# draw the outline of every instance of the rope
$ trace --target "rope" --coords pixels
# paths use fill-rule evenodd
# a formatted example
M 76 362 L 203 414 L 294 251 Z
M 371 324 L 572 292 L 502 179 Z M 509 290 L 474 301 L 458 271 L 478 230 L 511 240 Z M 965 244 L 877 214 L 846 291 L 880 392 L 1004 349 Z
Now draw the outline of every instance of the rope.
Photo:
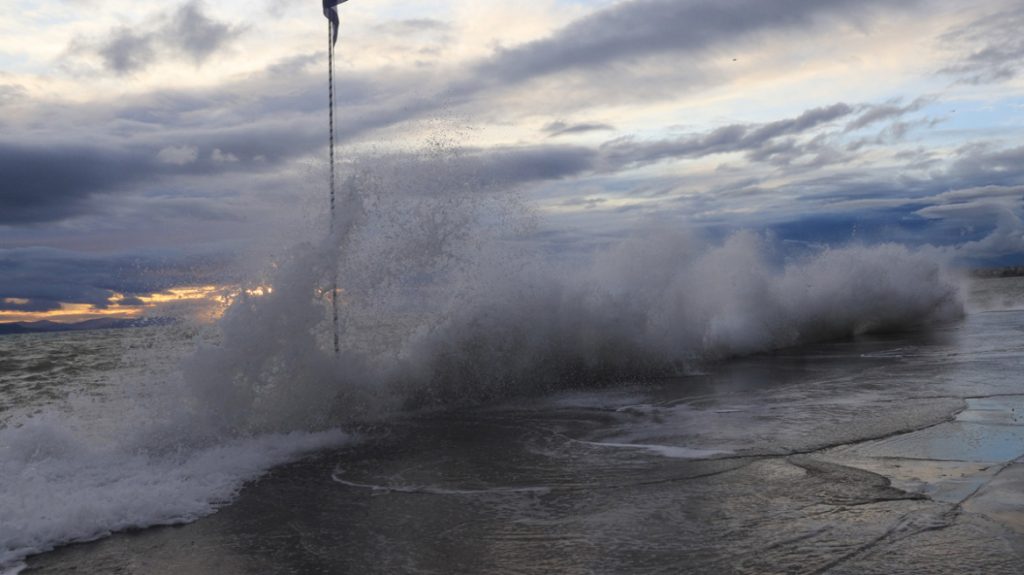
M 329 160 L 330 166 L 330 233 L 332 242 L 336 242 L 335 234 L 335 218 L 336 204 L 335 183 L 336 179 L 335 170 L 335 133 L 334 110 L 335 105 L 334 84 L 334 48 L 332 22 L 328 21 L 329 69 L 329 112 L 330 156 Z M 339 318 L 338 309 L 337 254 L 335 254 L 335 264 L 332 268 L 332 280 L 331 293 L 333 337 L 333 346 L 336 357 L 340 353 L 339 336 Z

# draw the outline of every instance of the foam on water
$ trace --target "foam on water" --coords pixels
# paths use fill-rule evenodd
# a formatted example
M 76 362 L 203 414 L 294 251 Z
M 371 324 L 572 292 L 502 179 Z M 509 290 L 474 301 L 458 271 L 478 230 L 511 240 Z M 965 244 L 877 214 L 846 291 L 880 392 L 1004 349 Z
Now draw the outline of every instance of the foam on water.
M 18 428 L 4 430 L 0 475 L 4 487 L 0 494 L 0 566 L 12 566 L 29 554 L 45 551 L 62 542 L 92 540 L 122 529 L 189 522 L 214 511 L 218 506 L 230 500 L 244 484 L 272 467 L 309 452 L 344 443 L 346 435 L 339 431 L 312 433 L 271 434 L 258 437 L 230 439 L 204 446 L 184 445 L 156 450 L 153 445 L 101 444 L 84 441 L 67 432 L 63 423 L 41 416 Z
M 735 452 L 724 450 L 708 449 L 704 449 L 681 446 L 654 444 L 630 443 L 600 442 L 580 442 L 585 444 L 597 447 L 617 448 L 624 449 L 636 449 L 648 451 L 668 458 L 685 459 L 700 459 L 711 458 L 717 456 L 733 454 Z
M 229 500 L 245 482 L 304 453 L 349 440 L 338 428 L 412 409 L 441 408 L 530 393 L 687 372 L 713 360 L 879 330 L 901 329 L 954 319 L 963 314 L 958 285 L 934 258 L 898 245 L 849 246 L 779 263 L 769 239 L 744 232 L 714 244 L 674 230 L 642 230 L 626 239 L 568 261 L 537 240 L 536 218 L 500 180 L 481 180 L 482 165 L 471 157 L 437 153 L 419 157 L 375 158 L 370 169 L 355 169 L 343 187 L 338 220 L 328 240 L 301 243 L 282 256 L 253 284 L 273 287 L 265 296 L 237 298 L 219 322 L 219 337 L 198 346 L 172 373 L 122 381 L 104 398 L 89 397 L 8 422 L 0 433 L 0 565 L 12 565 L 26 556 L 65 542 L 92 539 L 119 529 L 194 520 Z M 338 280 L 341 352 L 333 354 L 328 296 L 333 276 Z M 677 458 L 708 454 L 643 445 Z
M 63 381 L 67 399 L 45 405 L 29 403 L 22 409 L 7 410 L 0 432 L 0 564 L 0 572 L 18 572 L 25 557 L 67 542 L 92 540 L 122 529 L 190 522 L 229 502 L 243 485 L 272 468 L 314 451 L 348 443 L 352 436 L 337 429 L 267 433 L 225 433 L 222 427 L 206 425 L 186 384 L 165 358 L 183 352 L 180 334 L 171 334 L 164 342 L 107 374 L 109 380 L 103 386 L 83 386 L 75 380 Z M 66 345 L 90 335 L 83 333 L 50 337 L 53 346 Z M 137 369 L 139 361 L 149 365 L 149 371 Z

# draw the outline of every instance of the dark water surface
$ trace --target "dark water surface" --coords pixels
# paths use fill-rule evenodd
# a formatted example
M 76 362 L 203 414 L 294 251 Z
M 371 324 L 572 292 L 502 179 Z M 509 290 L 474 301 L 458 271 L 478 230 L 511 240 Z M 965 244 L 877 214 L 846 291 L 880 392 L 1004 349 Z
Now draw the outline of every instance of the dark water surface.
M 993 311 L 970 315 L 964 322 L 921 334 L 894 334 L 790 350 L 709 366 L 704 374 L 645 384 L 634 384 L 514 401 L 503 405 L 420 416 L 362 430 L 364 441 L 278 468 L 246 487 L 232 504 L 187 526 L 143 529 L 29 558 L 28 573 L 1024 573 L 1024 424 L 1024 311 Z

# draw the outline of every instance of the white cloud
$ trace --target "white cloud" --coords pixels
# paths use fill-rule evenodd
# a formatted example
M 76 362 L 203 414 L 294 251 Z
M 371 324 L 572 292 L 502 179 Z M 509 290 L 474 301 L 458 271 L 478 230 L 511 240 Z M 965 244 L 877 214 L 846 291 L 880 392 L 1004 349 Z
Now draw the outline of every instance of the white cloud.
M 173 147 L 166 147 L 160 150 L 156 157 L 159 162 L 172 165 L 181 166 L 195 162 L 198 157 L 198 149 L 193 146 L 175 146 Z
M 232 163 L 240 161 L 238 157 L 231 153 L 226 153 L 222 152 L 219 148 L 215 148 L 211 154 L 211 160 L 218 163 Z

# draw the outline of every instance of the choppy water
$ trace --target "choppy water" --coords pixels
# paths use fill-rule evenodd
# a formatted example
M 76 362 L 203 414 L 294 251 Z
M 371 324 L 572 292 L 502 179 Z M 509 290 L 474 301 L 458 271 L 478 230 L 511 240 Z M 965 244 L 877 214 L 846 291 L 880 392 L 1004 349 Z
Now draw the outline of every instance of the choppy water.
M 37 572 L 242 573 L 1017 573 L 1024 569 L 1024 508 L 1018 501 L 1024 473 L 1024 416 L 1024 310 L 971 313 L 964 321 L 924 331 L 868 336 L 710 364 L 704 372 L 657 381 L 532 396 L 482 406 L 408 416 L 362 428 L 362 440 L 274 470 L 217 513 L 183 528 L 157 529 L 64 549 L 29 562 Z M 1019 280 L 999 280 L 1011 291 Z
M 70 336 L 63 334 L 15 335 L 0 338 L 0 417 L 16 408 L 26 408 L 36 405 L 43 405 L 62 398 L 75 390 L 84 391 L 105 385 L 107 375 L 117 367 L 120 361 L 123 335 L 112 331 L 86 335 L 77 334 Z

